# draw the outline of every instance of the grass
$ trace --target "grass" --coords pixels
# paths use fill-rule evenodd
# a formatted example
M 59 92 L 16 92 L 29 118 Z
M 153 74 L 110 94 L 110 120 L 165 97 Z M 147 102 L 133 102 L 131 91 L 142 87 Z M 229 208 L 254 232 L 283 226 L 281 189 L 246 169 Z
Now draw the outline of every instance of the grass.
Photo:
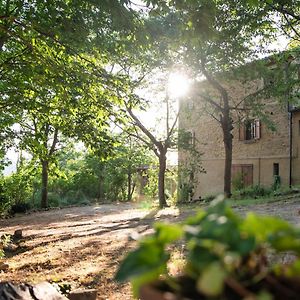
M 265 204 L 275 202 L 282 200 L 282 198 L 287 198 L 285 197 L 281 197 L 271 196 L 273 197 L 268 197 L 252 198 L 234 199 L 227 199 L 227 203 L 228 202 L 230 206 L 248 206 L 260 204 Z
M 275 190 L 270 189 L 266 189 L 262 187 L 255 186 L 252 188 L 248 188 L 244 190 L 234 192 L 232 198 L 225 200 L 232 206 L 248 206 L 260 204 L 265 204 L 284 200 L 300 196 L 300 190 L 296 188 L 288 189 L 290 188 L 285 187 Z M 208 205 L 216 197 L 210 196 L 205 198 L 199 203 L 191 203 L 182 205 L 178 204 L 179 207 L 184 210 L 190 210 L 199 208 L 199 207 Z

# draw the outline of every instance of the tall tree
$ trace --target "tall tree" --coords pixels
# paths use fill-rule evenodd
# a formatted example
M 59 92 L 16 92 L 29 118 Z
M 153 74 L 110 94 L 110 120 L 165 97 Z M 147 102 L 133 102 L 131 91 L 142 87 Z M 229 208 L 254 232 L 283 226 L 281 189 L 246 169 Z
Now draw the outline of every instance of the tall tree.
M 225 74 L 258 57 L 258 50 L 255 46 L 255 36 L 266 36 L 265 28 L 267 12 L 263 9 L 253 9 L 252 4 L 242 0 L 236 1 L 209 1 L 205 0 L 189 1 L 175 1 L 158 3 L 157 1 L 152 1 L 156 13 L 167 18 L 169 23 L 167 28 L 172 27 L 169 51 L 174 53 L 174 58 L 186 64 L 194 78 L 204 79 L 217 94 L 213 97 L 206 97 L 199 88 L 197 92 L 217 113 L 216 119 L 219 123 L 223 136 L 225 162 L 224 163 L 224 194 L 229 198 L 231 194 L 231 177 L 233 128 L 232 101 L 224 80 Z M 164 24 L 164 18 L 160 17 L 162 24 Z M 271 35 L 266 41 L 271 42 Z
M 13 123 L 18 123 L 21 127 L 21 143 L 22 147 L 30 150 L 40 161 L 43 166 L 43 187 L 42 206 L 47 206 L 47 181 L 49 164 L 55 152 L 59 136 L 63 135 L 77 138 L 94 147 L 102 145 L 101 154 L 110 149 L 112 142 L 107 132 L 108 126 L 108 116 L 114 112 L 114 107 L 119 101 L 119 91 L 125 89 L 126 85 L 123 78 L 107 71 L 109 64 L 109 53 L 111 49 L 121 49 L 116 53 L 122 52 L 122 46 L 119 42 L 122 36 L 134 31 L 134 15 L 129 7 L 129 1 L 116 0 L 108 2 L 98 1 L 78 1 L 68 2 L 59 0 L 50 2 L 38 1 L 31 3 L 27 1 L 13 1 L 7 0 L 0 3 L 0 83 L 1 89 L 0 108 L 1 128 L 2 132 L 7 131 Z M 49 138 L 53 139 L 49 146 Z
M 148 147 L 152 150 L 158 159 L 158 190 L 159 206 L 162 208 L 167 206 L 165 194 L 165 176 L 167 165 L 167 154 L 169 149 L 175 146 L 176 135 L 177 131 L 178 111 L 176 111 L 176 101 L 169 96 L 168 85 L 168 76 L 162 79 L 162 73 L 159 75 L 153 75 L 158 76 L 156 79 L 156 85 L 159 80 L 159 89 L 163 89 L 163 92 L 155 95 L 148 94 L 144 91 L 145 95 L 143 96 L 146 98 L 157 97 L 156 98 L 163 97 L 155 104 L 160 106 L 160 115 L 161 113 L 163 118 L 156 124 L 155 123 L 156 116 L 153 116 L 153 124 L 160 129 L 159 130 L 152 128 L 139 116 L 137 111 L 133 109 L 138 106 L 143 108 L 145 111 L 145 102 L 141 102 L 141 98 L 135 96 L 131 98 L 131 100 L 125 103 L 125 107 L 129 117 L 130 117 L 130 122 L 133 127 L 127 132 L 144 143 Z M 148 103 L 152 109 L 155 105 L 149 98 Z

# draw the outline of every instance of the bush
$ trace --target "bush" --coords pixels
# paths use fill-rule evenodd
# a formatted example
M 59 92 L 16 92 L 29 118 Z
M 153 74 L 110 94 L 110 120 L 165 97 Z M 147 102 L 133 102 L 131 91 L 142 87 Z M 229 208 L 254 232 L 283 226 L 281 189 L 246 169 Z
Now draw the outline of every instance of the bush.
M 214 195 L 208 195 L 204 197 L 203 201 L 207 203 L 212 201 L 217 197 Z
M 281 177 L 279 175 L 275 175 L 274 177 L 274 181 L 272 187 L 272 188 L 274 191 L 279 189 L 281 185 Z
M 0 214 L 4 215 L 7 214 L 12 214 L 25 212 L 31 208 L 30 201 L 32 197 L 32 178 L 25 168 L 21 168 L 18 172 L 2 178 L 0 180 Z
M 74 205 L 79 204 L 85 202 L 86 204 L 88 200 L 86 196 L 82 191 L 78 190 L 76 191 L 72 190 L 68 192 L 67 192 L 64 198 L 66 202 L 70 205 Z
M 62 206 L 61 203 L 61 196 L 60 198 L 59 194 L 53 192 L 49 192 L 48 195 L 48 205 L 51 207 L 58 207 Z
M 297 299 L 300 291 L 298 282 L 300 277 L 300 258 L 290 265 L 271 265 L 267 263 L 269 253 L 278 254 L 286 252 L 293 252 L 298 259 L 300 252 L 300 230 L 279 218 L 262 216 L 249 213 L 244 219 L 237 215 L 227 206 L 226 201 L 214 201 L 206 211 L 202 210 L 196 215 L 189 218 L 181 224 L 171 224 L 155 223 L 155 233 L 140 241 L 138 248 L 129 253 L 121 264 L 116 276 L 117 281 L 131 280 L 136 295 L 147 288 L 141 289 L 141 287 L 147 285 L 148 289 L 155 288 L 154 293 L 168 292 L 172 299 L 260 299 L 285 299 L 289 295 L 294 295 L 289 299 Z M 173 276 L 168 271 L 167 266 L 173 249 L 180 242 L 186 250 L 182 276 Z
M 186 183 L 182 183 L 179 189 L 179 191 L 178 202 L 181 203 L 188 202 L 190 199 L 190 195 L 193 189 L 190 184 Z
M 25 202 L 20 202 L 22 203 L 17 203 L 12 205 L 9 210 L 9 214 L 12 215 L 14 215 L 16 213 L 24 213 L 28 211 L 29 209 L 30 211 L 31 205 L 29 203 Z
M 234 191 L 239 190 L 245 189 L 244 188 L 243 176 L 241 172 L 237 172 L 239 173 L 236 173 L 234 177 L 232 179 L 232 187 Z
M 241 190 L 237 191 L 234 196 L 240 198 L 257 198 L 261 197 L 270 196 L 273 194 L 273 190 L 271 188 L 267 188 L 260 185 L 256 185 L 252 187 L 247 187 Z

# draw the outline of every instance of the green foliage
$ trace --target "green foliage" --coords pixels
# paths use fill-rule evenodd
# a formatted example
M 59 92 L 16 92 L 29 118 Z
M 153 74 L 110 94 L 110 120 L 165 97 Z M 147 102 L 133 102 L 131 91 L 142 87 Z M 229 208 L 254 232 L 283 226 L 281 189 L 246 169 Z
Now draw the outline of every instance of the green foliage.
M 197 175 L 201 173 L 205 173 L 205 170 L 202 165 L 202 159 L 201 161 L 202 154 L 197 148 L 199 145 L 199 141 L 194 138 L 192 133 L 187 131 L 181 128 L 178 134 L 178 148 L 182 155 L 186 159 L 181 159 L 178 168 L 179 185 L 178 194 L 178 202 L 186 202 L 193 199 L 194 193 L 194 186 L 197 180 Z
M 167 272 L 167 263 L 170 257 L 170 246 L 181 241 L 186 246 L 186 263 L 184 269 L 185 276 L 195 285 L 189 287 L 189 292 L 194 289 L 194 297 L 198 299 L 200 295 L 217 299 L 229 299 L 234 298 L 235 288 L 227 283 L 234 279 L 240 285 L 246 284 L 249 291 L 258 296 L 267 287 L 262 284 L 267 276 L 272 273 L 272 267 L 261 266 L 261 262 L 265 260 L 266 251 L 272 251 L 278 253 L 285 251 L 292 251 L 298 256 L 300 252 L 300 233 L 299 229 L 278 218 L 260 216 L 250 213 L 243 219 L 238 216 L 221 200 L 215 200 L 206 211 L 202 210 L 179 225 L 165 224 L 156 224 L 154 234 L 143 239 L 136 250 L 130 253 L 121 264 L 116 276 L 118 281 L 131 280 L 137 293 L 141 285 L 162 278 L 170 290 L 184 298 L 184 286 L 180 286 L 180 278 L 170 277 Z M 300 261 L 296 261 L 293 265 L 282 268 L 276 266 L 276 272 L 283 275 L 290 270 L 296 271 L 295 267 Z M 299 268 L 294 274 L 300 275 Z M 260 271 L 262 267 L 266 269 L 262 272 Z M 233 289 L 230 295 L 229 289 Z M 174 285 L 178 288 L 173 290 Z
M 241 198 L 251 198 L 255 199 L 256 198 L 269 196 L 273 195 L 273 189 L 271 188 L 267 188 L 261 185 L 253 185 L 255 186 L 251 186 L 243 188 L 239 190 L 234 193 L 234 197 Z
M 51 165 L 49 169 L 50 173 L 48 187 L 48 203 L 50 207 L 59 207 L 71 205 L 86 205 L 100 201 L 127 201 L 131 199 L 138 183 L 138 172 L 139 168 L 152 164 L 153 159 L 148 150 L 142 147 L 135 145 L 129 145 L 125 144 L 115 147 L 113 155 L 104 160 L 92 152 L 87 150 L 80 152 L 75 150 L 73 144 L 66 144 L 65 148 L 57 154 L 56 162 Z M 23 211 L 27 210 L 30 206 L 40 208 L 41 190 L 41 179 L 39 175 L 40 171 L 35 165 L 34 159 L 28 162 L 21 158 L 22 162 L 15 173 L 5 177 L 0 177 L 0 203 L 1 213 Z M 128 196 L 128 180 L 130 180 L 130 199 Z
M 232 186 L 233 190 L 242 190 L 244 187 L 243 177 L 242 172 L 237 172 L 239 173 L 236 173 L 234 177 L 232 179 Z
M 22 162 L 18 168 L 17 172 L 5 177 L 0 177 L 0 214 L 14 213 L 19 212 L 24 212 L 31 207 L 31 202 L 33 193 L 33 189 L 32 182 L 34 178 L 35 174 L 32 166 L 30 163 L 26 163 Z
M 7 234 L 3 234 L 0 238 L 0 259 L 5 257 L 5 251 L 2 249 L 5 247 L 9 244 L 11 240 L 11 236 Z
M 279 189 L 281 185 L 281 177 L 279 175 L 275 175 L 274 177 L 274 181 L 272 185 L 272 188 L 274 191 Z
M 143 190 L 143 191 L 145 194 L 153 199 L 157 198 L 158 194 L 158 188 L 157 190 L 158 183 L 157 170 L 153 168 L 150 168 L 146 171 L 147 175 L 147 183 Z

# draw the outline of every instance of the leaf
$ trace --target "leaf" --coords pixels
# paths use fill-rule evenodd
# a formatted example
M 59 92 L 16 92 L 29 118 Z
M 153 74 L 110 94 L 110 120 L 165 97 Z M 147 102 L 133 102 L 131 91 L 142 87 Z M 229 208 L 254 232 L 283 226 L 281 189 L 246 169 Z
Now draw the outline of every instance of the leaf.
M 164 244 L 167 244 L 176 241 L 182 237 L 183 235 L 183 229 L 181 225 L 176 224 L 156 223 L 154 226 L 157 231 L 157 235 L 158 241 Z
M 226 273 L 224 269 L 221 265 L 222 264 L 215 262 L 217 263 L 210 264 L 203 272 L 200 278 L 198 279 L 197 284 L 197 289 L 201 292 L 208 296 L 217 296 L 221 294 L 223 290 L 224 284 L 224 280 L 226 277 Z
M 260 291 L 256 298 L 258 300 L 272 300 L 273 298 L 273 297 L 269 292 L 265 291 L 261 291 L 261 293 Z
M 263 242 L 267 240 L 268 236 L 269 236 L 274 233 L 281 231 L 288 231 L 292 229 L 291 225 L 285 221 L 274 217 L 264 216 L 259 216 L 252 213 L 249 213 L 246 217 L 241 227 L 241 230 L 253 235 L 259 240 L 257 241 Z
M 124 261 L 121 264 L 117 273 L 115 277 L 116 280 L 121 282 L 130 279 L 135 278 L 149 274 L 155 273 L 159 274 L 162 270 L 166 269 L 166 263 L 169 258 L 169 254 L 165 253 L 163 248 L 152 239 L 147 239 L 141 244 L 139 248 L 132 252 L 128 254 Z
M 268 240 L 273 248 L 277 250 L 278 251 L 294 251 L 298 253 L 300 253 L 300 238 L 299 234 L 297 235 L 290 232 L 279 232 L 272 235 L 270 236 Z

